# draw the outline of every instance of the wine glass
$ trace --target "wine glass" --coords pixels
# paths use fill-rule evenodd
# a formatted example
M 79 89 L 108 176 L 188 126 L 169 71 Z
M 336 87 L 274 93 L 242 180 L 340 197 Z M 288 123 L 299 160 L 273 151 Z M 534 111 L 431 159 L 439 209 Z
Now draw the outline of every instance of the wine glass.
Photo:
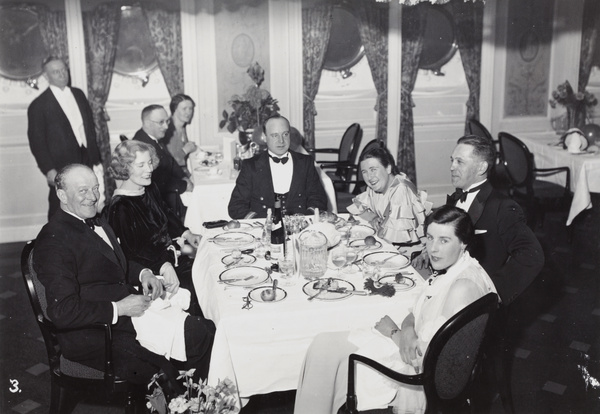
M 331 258 L 332 262 L 337 268 L 337 275 L 339 279 L 341 268 L 346 265 L 347 259 L 347 249 L 344 245 L 340 245 L 331 251 Z
M 293 285 L 295 281 L 293 280 L 294 266 L 294 262 L 293 257 L 287 256 L 279 260 L 279 269 L 282 274 L 282 278 L 281 279 L 285 286 L 289 286 Z
M 354 247 L 349 246 L 346 250 L 346 264 L 344 267 L 344 273 L 354 273 L 354 268 L 353 264 L 354 262 L 358 257 L 358 249 Z

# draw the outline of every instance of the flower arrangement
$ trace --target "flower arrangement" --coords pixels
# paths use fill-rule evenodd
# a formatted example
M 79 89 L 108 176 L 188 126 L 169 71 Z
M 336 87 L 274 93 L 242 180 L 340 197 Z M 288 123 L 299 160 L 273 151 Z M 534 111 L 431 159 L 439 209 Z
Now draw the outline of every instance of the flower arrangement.
M 259 87 L 263 83 L 265 71 L 257 61 L 247 69 L 247 73 L 255 84 L 249 86 L 243 95 L 233 95 L 228 103 L 230 104 L 233 110 L 229 114 L 225 109 L 222 114 L 223 118 L 220 122 L 219 127 L 223 129 L 226 125 L 228 131 L 232 133 L 237 130 L 241 132 L 251 129 L 257 129 L 273 114 L 280 110 L 276 99 L 274 99 L 268 91 Z
M 579 92 L 575 93 L 568 80 L 558 86 L 557 89 L 552 92 L 552 98 L 549 102 L 552 108 L 556 108 L 557 104 L 563 106 L 567 109 L 567 129 L 574 127 L 580 128 L 585 125 L 587 110 L 598 104 L 598 101 L 594 95 L 587 91 Z
M 227 378 L 218 382 L 216 387 L 208 386 L 206 380 L 199 384 L 193 382 L 194 369 L 187 371 L 180 371 L 180 376 L 176 379 L 182 379 L 186 390 L 183 394 L 171 399 L 168 404 L 158 380 L 161 374 L 155 374 L 148 386 L 148 390 L 153 387 L 153 391 L 151 395 L 147 395 L 148 402 L 147 407 L 151 412 L 155 412 L 159 414 L 180 414 L 184 413 L 195 414 L 230 414 L 239 413 L 240 410 L 237 404 L 236 388 L 232 381 Z

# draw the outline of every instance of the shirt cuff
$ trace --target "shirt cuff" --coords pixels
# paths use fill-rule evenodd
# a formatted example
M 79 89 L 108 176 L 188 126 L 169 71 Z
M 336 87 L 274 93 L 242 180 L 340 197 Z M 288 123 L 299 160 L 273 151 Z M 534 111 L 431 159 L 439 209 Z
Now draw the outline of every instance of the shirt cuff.
M 111 324 L 113 325 L 117 323 L 118 319 L 118 308 L 116 302 L 111 302 L 111 303 L 113 307 L 113 316 Z
M 149 271 L 153 274 L 152 270 L 148 268 L 145 268 L 141 270 L 138 277 L 140 283 L 142 283 L 142 275 L 144 271 Z

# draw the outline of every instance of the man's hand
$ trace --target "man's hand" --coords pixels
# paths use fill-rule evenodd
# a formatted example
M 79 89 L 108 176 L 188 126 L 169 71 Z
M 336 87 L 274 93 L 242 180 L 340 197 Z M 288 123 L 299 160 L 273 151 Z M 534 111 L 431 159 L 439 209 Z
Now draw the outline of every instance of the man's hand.
M 53 187 L 55 186 L 55 182 L 54 181 L 57 174 L 57 170 L 55 169 L 50 169 L 46 174 L 46 178 L 49 186 Z
M 170 262 L 165 262 L 162 266 L 160 270 L 160 274 L 164 279 L 164 287 L 166 291 L 172 295 L 176 293 L 179 287 L 180 283 L 177 275 L 175 270 L 173 266 Z
M 393 330 L 399 331 L 400 330 L 396 323 L 387 315 L 385 315 L 382 319 L 375 324 L 375 329 L 383 335 L 387 337 L 391 337 L 391 334 Z
M 185 143 L 182 149 L 186 155 L 196 151 L 197 147 L 195 143 L 191 141 L 189 141 Z
M 425 269 L 429 267 L 430 263 L 429 257 L 427 252 L 424 248 L 423 250 L 418 256 L 413 259 L 411 263 L 414 268 L 417 269 Z
M 192 192 L 194 188 L 194 184 L 193 183 L 189 178 L 185 177 L 184 179 L 186 182 L 186 188 L 185 192 Z
M 150 295 L 150 299 L 154 300 L 157 298 L 162 296 L 163 292 L 163 286 L 160 280 L 157 279 L 151 271 L 144 271 L 141 276 L 141 283 L 143 290 L 144 296 Z
M 131 316 L 129 317 L 141 316 L 150 305 L 151 301 L 150 297 L 143 295 L 136 295 L 132 294 L 117 302 L 116 301 L 118 316 Z

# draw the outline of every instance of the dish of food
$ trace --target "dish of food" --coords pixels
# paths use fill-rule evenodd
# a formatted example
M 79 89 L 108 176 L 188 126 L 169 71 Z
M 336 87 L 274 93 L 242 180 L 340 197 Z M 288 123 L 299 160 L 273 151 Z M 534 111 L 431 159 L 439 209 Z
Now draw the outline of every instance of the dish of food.
M 343 226 L 337 229 L 339 232 L 343 233 L 350 232 L 349 237 L 351 239 L 363 239 L 368 236 L 371 236 L 375 234 L 375 229 L 369 226 L 361 224 L 358 224 L 350 226 L 350 225 Z
M 379 278 L 378 283 L 383 284 L 391 284 L 395 289 L 398 292 L 410 290 L 416 286 L 415 280 L 409 277 L 398 274 L 390 274 Z
M 248 254 L 243 254 L 239 257 L 234 257 L 230 254 L 225 256 L 221 259 L 222 263 L 226 265 L 230 265 L 234 263 L 234 261 L 236 265 L 248 265 L 252 264 L 256 261 L 256 257 L 252 255 Z M 240 259 L 238 262 L 238 258 Z
M 323 278 L 310 281 L 303 286 L 303 291 L 309 298 L 328 301 L 344 299 L 352 295 L 355 290 L 355 288 L 353 284 L 342 279 L 334 278 Z
M 269 275 L 264 268 L 253 266 L 241 266 L 231 268 L 224 271 L 219 275 L 220 282 L 234 286 L 251 286 L 266 282 L 269 278 Z
M 211 240 L 216 244 L 225 247 L 239 247 L 247 245 L 252 243 L 256 240 L 252 235 L 247 233 L 235 231 L 230 231 L 217 235 Z
M 381 270 L 387 270 L 400 269 L 405 267 L 410 264 L 409 258 L 401 254 L 396 251 L 380 251 L 366 254 L 363 259 L 365 263 L 373 265 L 380 265 Z
M 363 248 L 366 250 L 376 250 L 382 247 L 382 243 L 376 240 L 374 244 L 367 244 L 364 239 L 358 239 L 350 242 L 349 245 L 350 247 Z
M 232 224 L 231 222 L 223 226 L 223 230 L 230 231 L 237 231 L 239 232 L 240 230 L 245 231 L 251 230 L 253 227 L 252 223 L 238 222 L 236 224 Z
M 277 287 L 274 291 L 271 286 L 262 286 L 253 289 L 248 293 L 248 297 L 252 300 L 256 302 L 267 303 L 272 303 L 281 301 L 287 297 L 287 293 L 283 288 Z

